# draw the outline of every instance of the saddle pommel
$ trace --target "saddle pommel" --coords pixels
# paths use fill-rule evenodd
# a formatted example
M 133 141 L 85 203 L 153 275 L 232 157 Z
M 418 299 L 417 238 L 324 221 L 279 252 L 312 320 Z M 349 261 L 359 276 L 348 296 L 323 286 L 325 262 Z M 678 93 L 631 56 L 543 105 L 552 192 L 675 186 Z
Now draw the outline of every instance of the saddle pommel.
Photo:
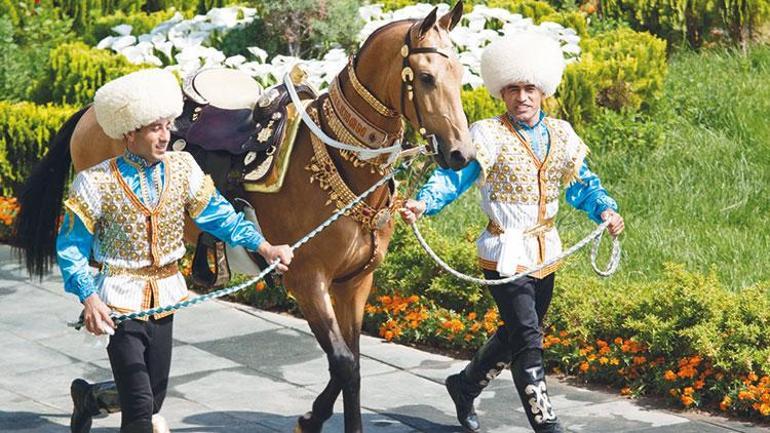
M 292 82 L 296 87 L 304 83 L 308 79 L 308 74 L 304 67 L 298 63 L 293 66 L 290 72 L 290 78 Z

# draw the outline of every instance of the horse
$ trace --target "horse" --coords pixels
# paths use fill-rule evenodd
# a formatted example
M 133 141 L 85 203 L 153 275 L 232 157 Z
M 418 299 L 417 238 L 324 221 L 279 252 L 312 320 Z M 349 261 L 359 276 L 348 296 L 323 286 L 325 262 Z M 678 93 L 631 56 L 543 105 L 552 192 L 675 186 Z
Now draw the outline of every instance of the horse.
M 311 103 L 308 108 L 323 131 L 341 141 L 358 141 L 362 147 L 385 148 L 403 137 L 404 119 L 425 136 L 434 135 L 437 149 L 433 157 L 440 166 L 459 170 L 476 157 L 460 97 L 463 71 L 448 35 L 461 18 L 463 7 L 461 0 L 445 15 L 439 18 L 435 7 L 424 19 L 395 21 L 380 28 L 370 35 L 346 68 L 337 76 L 335 85 Z M 297 251 L 289 270 L 283 274 L 283 284 L 293 296 L 328 360 L 330 378 L 325 388 L 314 401 L 311 411 L 299 417 L 295 429 L 299 433 L 320 432 L 325 421 L 332 417 L 335 400 L 343 394 L 345 433 L 361 432 L 359 340 L 365 304 L 372 288 L 374 268 L 383 261 L 393 230 L 394 186 L 385 184 L 370 195 L 360 209 L 336 221 Z M 264 235 L 273 244 L 291 244 L 329 217 L 339 206 L 338 182 L 332 180 L 335 171 L 349 193 L 360 194 L 389 170 L 387 158 L 361 160 L 349 152 L 330 150 L 303 124 L 298 130 L 290 164 L 281 190 L 276 193 L 244 192 L 243 198 L 253 206 Z M 125 152 L 123 141 L 110 139 L 97 124 L 92 107 L 85 107 L 69 119 L 51 141 L 49 152 L 31 174 L 20 196 L 21 208 L 16 229 L 16 246 L 23 250 L 29 273 L 42 277 L 54 262 L 56 228 L 61 209 L 61 201 L 71 164 L 77 172 Z M 334 114 L 341 104 L 360 116 L 359 121 L 369 123 L 365 129 L 385 138 L 373 144 L 346 123 L 351 120 Z M 330 102 L 330 94 L 341 100 Z

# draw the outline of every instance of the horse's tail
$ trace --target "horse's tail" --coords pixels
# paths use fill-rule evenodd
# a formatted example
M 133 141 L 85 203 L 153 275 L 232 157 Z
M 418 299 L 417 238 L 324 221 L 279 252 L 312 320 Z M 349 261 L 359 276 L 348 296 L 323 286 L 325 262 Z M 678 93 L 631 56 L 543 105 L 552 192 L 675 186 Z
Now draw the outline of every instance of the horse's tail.
M 69 177 L 72 159 L 70 149 L 70 140 L 78 122 L 89 107 L 85 107 L 69 118 L 49 143 L 49 149 L 46 155 L 33 169 L 26 181 L 21 187 L 18 199 L 20 208 L 15 220 L 12 243 L 20 252 L 20 257 L 25 263 L 28 273 L 42 278 L 50 269 L 55 260 L 57 227 L 66 183 Z

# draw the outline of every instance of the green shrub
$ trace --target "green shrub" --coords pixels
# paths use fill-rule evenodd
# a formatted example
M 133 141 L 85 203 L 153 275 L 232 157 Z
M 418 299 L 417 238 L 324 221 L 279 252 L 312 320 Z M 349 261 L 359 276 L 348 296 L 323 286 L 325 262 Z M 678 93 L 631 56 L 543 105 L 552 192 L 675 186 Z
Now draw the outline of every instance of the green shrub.
M 606 109 L 600 109 L 597 115 L 593 120 L 578 131 L 581 137 L 589 146 L 592 150 L 603 153 L 608 152 L 615 155 L 626 154 L 630 156 L 643 155 L 656 149 L 664 142 L 664 122 L 655 122 L 655 118 L 638 112 L 616 112 Z M 654 113 L 655 117 L 659 117 L 663 113 Z
M 628 110 L 633 111 L 643 110 L 647 111 L 653 108 L 661 95 L 667 70 L 665 42 L 646 33 L 638 33 L 626 28 L 619 28 L 592 38 L 586 38 L 581 41 L 582 51 L 580 62 L 572 63 L 566 68 L 563 80 L 557 93 L 558 111 L 561 116 L 579 127 L 597 115 L 597 108 L 601 106 L 618 111 Z
M 60 44 L 71 40 L 75 37 L 69 29 L 72 21 L 59 19 L 57 11 L 46 8 L 29 9 L 24 3 L 20 3 L 18 10 L 20 19 L 16 24 L 6 16 L 0 16 L 0 56 L 3 66 L 0 70 L 0 100 L 17 101 L 35 99 L 35 91 L 39 83 L 44 81 L 45 75 L 42 66 L 47 63 L 50 50 Z
M 145 67 L 147 66 L 130 64 L 123 56 L 115 54 L 109 51 L 92 48 L 82 43 L 79 42 L 61 45 L 51 52 L 49 63 L 45 68 L 48 79 L 44 89 L 39 92 L 46 95 L 46 100 L 62 104 L 84 105 L 91 102 L 95 91 L 102 85 L 110 80 Z
M 127 24 L 132 26 L 132 30 L 131 34 L 136 35 L 147 34 L 155 27 L 161 23 L 171 18 L 175 13 L 176 9 L 168 9 L 168 10 L 156 12 L 148 14 L 143 12 L 125 13 L 119 10 L 113 14 L 95 18 L 92 30 L 86 35 L 84 35 L 84 41 L 89 45 L 95 45 L 105 37 L 113 35 L 112 28 L 121 24 Z
M 504 102 L 491 96 L 485 87 L 480 87 L 472 90 L 463 90 L 461 97 L 465 113 L 468 119 L 469 124 L 479 120 L 499 115 L 505 112 L 506 108 Z
M 70 116 L 77 110 L 73 107 L 48 105 L 42 106 L 27 102 L 13 103 L 0 101 L 0 184 L 2 188 L 0 195 L 9 196 L 14 196 L 15 191 L 23 182 L 34 164 L 40 160 L 48 149 L 48 142 Z
M 506 9 L 513 13 L 518 13 L 525 17 L 530 18 L 537 24 L 544 21 L 544 17 L 554 15 L 558 12 L 546 1 L 534 0 L 490 0 L 487 5 L 492 8 L 501 8 Z

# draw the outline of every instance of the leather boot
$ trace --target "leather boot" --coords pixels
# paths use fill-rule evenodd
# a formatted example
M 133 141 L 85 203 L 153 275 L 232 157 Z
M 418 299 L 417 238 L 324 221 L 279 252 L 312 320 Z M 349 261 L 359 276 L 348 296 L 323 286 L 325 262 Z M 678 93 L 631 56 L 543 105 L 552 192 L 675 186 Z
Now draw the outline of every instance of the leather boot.
M 71 395 L 73 402 L 73 410 L 70 427 L 72 433 L 89 433 L 91 428 L 92 421 L 92 417 L 104 413 L 111 413 L 120 411 L 120 404 L 116 387 L 114 382 L 104 382 L 91 385 L 82 379 L 75 379 L 71 384 Z
M 466 431 L 474 433 L 479 431 L 480 425 L 474 406 L 473 401 L 489 383 L 493 379 L 511 363 L 511 353 L 508 345 L 497 331 L 479 350 L 471 361 L 462 372 L 447 377 L 445 384 L 456 408 L 457 418 L 461 425 Z
M 153 428 L 152 421 L 148 419 L 141 419 L 132 422 L 125 426 L 121 428 L 120 433 L 153 433 Z
M 551 404 L 547 391 L 542 351 L 541 349 L 527 349 L 516 358 L 511 367 L 512 374 L 517 391 L 520 397 L 530 424 L 536 433 L 563 433 L 564 431 L 558 421 Z

